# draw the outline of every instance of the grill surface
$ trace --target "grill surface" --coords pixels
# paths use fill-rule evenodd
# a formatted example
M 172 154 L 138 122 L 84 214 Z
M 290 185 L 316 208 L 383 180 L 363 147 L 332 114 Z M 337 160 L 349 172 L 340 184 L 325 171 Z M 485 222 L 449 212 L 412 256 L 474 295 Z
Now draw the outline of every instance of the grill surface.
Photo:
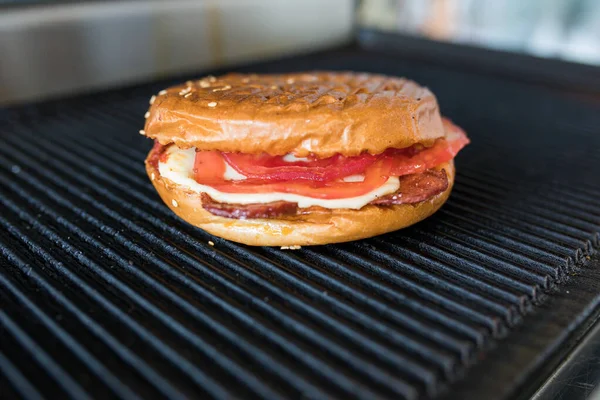
M 143 160 L 152 143 L 138 135 L 149 96 L 171 82 L 2 111 L 0 158 L 0 336 L 1 392 L 31 398 L 207 398 L 301 398 L 423 398 L 440 394 L 458 380 L 469 383 L 469 368 L 513 329 L 568 278 L 599 243 L 600 197 L 600 102 L 597 96 L 572 93 L 550 86 L 459 70 L 381 53 L 344 49 L 245 68 L 257 72 L 315 69 L 350 69 L 408 76 L 430 87 L 437 95 L 444 113 L 466 129 L 473 143 L 458 156 L 456 188 L 447 204 L 433 217 L 409 229 L 359 242 L 287 251 L 271 248 L 252 248 L 217 239 L 180 221 L 162 204 L 144 173 Z

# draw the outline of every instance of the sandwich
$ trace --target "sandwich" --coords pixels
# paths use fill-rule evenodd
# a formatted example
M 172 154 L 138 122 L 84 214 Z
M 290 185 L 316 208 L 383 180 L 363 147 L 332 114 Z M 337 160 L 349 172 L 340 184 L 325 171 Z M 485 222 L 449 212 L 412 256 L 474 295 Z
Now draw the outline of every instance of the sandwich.
M 139 132 L 155 141 L 146 161 L 146 170 L 159 195 L 169 208 L 183 220 L 216 236 L 250 245 L 292 248 L 357 240 L 397 230 L 419 222 L 436 212 L 449 197 L 454 181 L 455 173 L 453 158 L 470 141 L 462 130 L 440 114 L 436 98 L 431 91 L 407 79 L 362 73 L 315 72 L 287 74 L 229 74 L 218 77 L 211 76 L 166 89 L 151 98 L 144 129 Z

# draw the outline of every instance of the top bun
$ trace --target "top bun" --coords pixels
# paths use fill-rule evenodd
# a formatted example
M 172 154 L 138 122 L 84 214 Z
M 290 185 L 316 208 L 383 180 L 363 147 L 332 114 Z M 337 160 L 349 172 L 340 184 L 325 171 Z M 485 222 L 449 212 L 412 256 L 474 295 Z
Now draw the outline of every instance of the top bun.
M 315 72 L 277 75 L 256 75 L 230 74 L 215 78 L 211 76 L 162 91 L 151 100 L 150 114 L 145 124 L 145 134 L 164 145 L 174 143 L 181 148 L 195 147 L 202 150 L 215 150 L 248 153 L 267 153 L 273 155 L 293 154 L 301 157 L 311 153 L 319 157 L 329 157 L 337 153 L 352 157 L 366 151 L 375 155 L 389 148 L 405 148 L 417 143 L 429 145 L 436 139 L 444 136 L 444 130 L 436 98 L 429 90 L 407 79 L 360 73 Z

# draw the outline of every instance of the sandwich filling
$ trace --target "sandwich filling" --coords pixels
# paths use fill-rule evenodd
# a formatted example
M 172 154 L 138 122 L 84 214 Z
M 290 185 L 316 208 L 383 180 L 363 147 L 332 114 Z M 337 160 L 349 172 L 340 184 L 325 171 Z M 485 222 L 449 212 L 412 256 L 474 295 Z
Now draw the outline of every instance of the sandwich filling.
M 311 156 L 300 158 L 290 154 L 283 156 L 273 156 L 265 154 L 248 154 L 213 151 L 198 151 L 193 148 L 183 150 L 173 145 L 161 147 L 157 168 L 161 176 L 186 189 L 202 196 L 203 207 L 213 214 L 233 218 L 265 218 L 306 213 L 315 207 L 330 209 L 359 209 L 368 204 L 381 205 L 412 204 L 426 200 L 446 190 L 448 186 L 447 174 L 439 166 L 452 160 L 455 156 L 469 141 L 461 129 L 446 121 L 446 138 L 438 139 L 430 148 L 418 144 L 404 149 L 389 149 L 378 155 L 364 154 L 348 158 L 340 154 L 323 159 Z
M 294 183 L 283 181 L 275 183 L 268 181 L 261 185 L 256 179 L 251 179 L 237 171 L 218 154 L 205 155 L 212 152 L 197 152 L 193 149 L 180 149 L 175 146 L 170 146 L 165 151 L 158 165 L 161 176 L 191 191 L 198 193 L 205 193 L 218 202 L 243 205 L 250 204 L 262 204 L 280 201 L 295 203 L 301 208 L 316 206 L 332 209 L 339 208 L 359 209 L 374 200 L 387 194 L 395 192 L 399 187 L 399 181 L 397 177 L 387 177 L 373 187 L 365 186 L 355 191 L 354 196 L 339 197 L 334 194 L 324 197 L 319 187 L 315 187 L 311 196 L 308 184 L 304 190 L 292 191 L 285 187 Z M 206 178 L 197 175 L 211 175 Z M 327 188 L 331 190 L 331 183 Z M 306 185 L 300 182 L 301 187 Z

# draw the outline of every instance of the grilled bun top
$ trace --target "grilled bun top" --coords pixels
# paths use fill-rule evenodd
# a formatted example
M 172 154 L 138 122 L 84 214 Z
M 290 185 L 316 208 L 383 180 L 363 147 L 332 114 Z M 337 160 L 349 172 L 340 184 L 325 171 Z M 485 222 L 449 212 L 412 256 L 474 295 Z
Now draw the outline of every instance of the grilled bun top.
M 367 152 L 377 154 L 388 148 L 405 148 L 417 143 L 429 145 L 436 139 L 445 136 L 436 98 L 431 91 L 407 79 L 360 73 L 315 72 L 277 75 L 231 74 L 218 77 L 208 77 L 164 90 L 152 98 L 144 131 L 147 136 L 157 140 L 164 145 L 172 143 L 181 148 L 195 147 L 201 150 L 215 150 L 248 153 L 267 153 L 273 155 L 293 154 L 297 156 L 305 156 L 311 153 L 319 157 L 328 157 L 338 153 L 349 156 Z

